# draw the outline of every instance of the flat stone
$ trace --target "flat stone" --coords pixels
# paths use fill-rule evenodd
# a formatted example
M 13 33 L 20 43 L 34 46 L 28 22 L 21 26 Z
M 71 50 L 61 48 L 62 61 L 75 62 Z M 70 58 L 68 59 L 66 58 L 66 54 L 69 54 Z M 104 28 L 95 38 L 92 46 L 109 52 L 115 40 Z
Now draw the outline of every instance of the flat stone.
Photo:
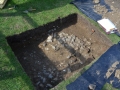
M 30 13 L 28 12 L 30 11 L 27 10 L 23 11 L 23 13 Z
M 113 66 L 111 67 L 116 68 L 119 63 L 117 60 L 116 62 L 111 65 Z
M 46 78 L 45 78 L 42 79 L 44 84 L 46 82 Z
M 73 57 L 69 60 L 69 64 L 71 64 L 77 61 L 77 58 L 75 57 Z
M 71 73 L 71 69 L 69 68 L 67 68 L 67 73 Z
M 56 47 L 52 45 L 51 44 L 52 49 L 56 50 Z
M 115 70 L 115 68 L 111 67 L 110 67 L 107 72 L 106 75 L 107 80 L 111 75 L 112 75 Z
M 59 37 L 63 37 L 64 36 L 63 33 L 59 33 Z
M 96 4 L 100 3 L 100 0 L 94 0 L 92 1 Z
M 79 43 L 82 48 L 84 45 L 84 41 L 80 41 L 80 43 Z
M 120 81 L 120 69 L 117 69 L 115 72 L 115 77 L 119 79 Z
M 41 84 L 40 83 L 40 81 L 35 84 L 37 85 Z
M 57 78 L 52 79 L 55 81 L 56 81 L 59 79 Z
M 89 88 L 91 90 L 95 90 L 96 86 L 97 85 L 91 84 L 90 83 Z
M 47 84 L 48 87 L 54 87 L 50 84 Z
M 48 44 L 45 42 L 42 44 L 43 46 L 44 47 Z
M 83 38 L 83 41 L 86 42 L 88 40 L 85 38 Z
M 86 45 L 88 45 L 88 46 L 92 44 L 91 42 L 87 41 L 86 40 Z
M 52 42 L 53 36 L 50 35 L 50 37 L 49 35 L 46 42 Z
M 42 84 L 38 85 L 41 87 L 44 87 L 44 85 Z
M 49 77 L 51 80 L 53 78 L 52 74 L 49 74 L 48 78 Z
M 71 54 L 67 56 L 67 59 L 70 59 L 72 55 Z

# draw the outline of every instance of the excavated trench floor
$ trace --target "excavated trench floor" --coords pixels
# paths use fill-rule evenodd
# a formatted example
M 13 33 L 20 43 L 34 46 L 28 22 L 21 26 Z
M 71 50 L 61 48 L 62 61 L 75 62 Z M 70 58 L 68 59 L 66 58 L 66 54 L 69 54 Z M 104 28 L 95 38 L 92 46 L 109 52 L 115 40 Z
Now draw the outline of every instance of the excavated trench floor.
M 47 24 L 31 30 L 29 30 L 18 35 L 10 36 L 6 38 L 13 51 L 17 57 L 17 58 L 27 74 L 30 78 L 34 85 L 36 89 L 37 90 L 47 90 L 54 87 L 62 81 L 67 79 L 76 72 L 80 70 L 80 69 L 88 64 L 95 59 L 101 56 L 112 44 L 104 35 L 100 33 L 98 29 L 87 20 L 81 16 L 77 14 L 71 14 L 64 18 L 60 18 L 54 21 Z

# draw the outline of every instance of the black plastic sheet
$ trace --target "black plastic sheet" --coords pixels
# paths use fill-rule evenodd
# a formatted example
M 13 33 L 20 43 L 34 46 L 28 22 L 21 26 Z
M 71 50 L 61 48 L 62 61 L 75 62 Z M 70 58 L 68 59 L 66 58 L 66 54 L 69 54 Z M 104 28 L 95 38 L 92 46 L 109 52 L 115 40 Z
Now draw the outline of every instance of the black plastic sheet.
M 114 77 L 115 75 L 115 70 L 113 74 L 112 72 L 112 75 L 108 78 L 105 77 L 106 75 L 107 70 L 117 61 L 120 62 L 120 41 L 119 43 L 114 45 L 107 50 L 94 64 L 79 77 L 73 82 L 71 84 L 67 85 L 67 90 L 88 90 L 88 86 L 91 84 L 92 84 L 96 85 L 96 89 L 94 90 L 101 90 L 103 86 L 106 82 L 110 83 L 110 81 L 114 81 L 112 82 L 112 86 L 116 88 L 120 88 L 120 80 L 118 78 Z M 120 64 L 118 64 L 116 68 L 116 69 L 120 69 Z M 96 73 L 99 72 L 99 74 Z
M 87 16 L 95 21 L 97 21 L 101 19 L 102 19 L 102 15 L 100 15 L 94 11 L 94 7 L 95 3 L 94 5 L 93 0 L 76 0 L 72 2 L 75 6 Z M 100 6 L 101 5 L 107 6 L 105 7 L 109 10 L 107 11 L 111 11 L 110 7 L 108 7 L 110 6 L 106 4 L 104 0 L 101 0 L 100 2 Z

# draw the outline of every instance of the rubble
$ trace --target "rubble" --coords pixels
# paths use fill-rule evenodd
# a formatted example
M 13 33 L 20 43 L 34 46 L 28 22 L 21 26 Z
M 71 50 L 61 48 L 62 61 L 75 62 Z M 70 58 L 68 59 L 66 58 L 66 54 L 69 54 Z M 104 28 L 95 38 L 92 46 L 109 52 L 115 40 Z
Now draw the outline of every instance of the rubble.
M 91 47 L 92 43 L 86 38 L 83 35 L 83 38 L 80 38 L 72 34 L 70 35 L 66 33 L 62 32 L 58 33 L 60 34 L 54 33 L 52 33 L 52 34 L 48 36 L 47 40 L 41 43 L 40 48 L 46 51 L 46 54 L 48 51 L 47 57 L 48 55 L 48 58 L 50 53 L 55 51 L 55 54 L 59 53 L 60 56 L 63 56 L 61 57 L 67 60 L 63 60 L 66 62 L 61 61 L 57 62 L 56 67 L 57 67 L 61 70 L 57 72 L 55 68 L 50 68 L 52 67 L 47 68 L 44 64 L 42 73 L 39 73 L 38 75 L 41 79 L 38 81 L 36 85 L 43 87 L 50 87 L 50 88 L 54 86 L 51 83 L 54 83 L 60 80 L 62 80 L 62 77 L 60 77 L 66 74 L 69 74 L 70 73 L 76 69 L 78 69 L 80 66 L 81 65 L 85 63 L 87 61 L 82 60 L 81 56 L 82 57 L 86 57 L 84 59 L 88 60 L 87 59 L 91 54 L 92 53 L 92 49 Z M 41 85 L 40 81 L 44 83 L 44 85 Z M 50 80 L 51 84 L 50 82 L 48 85 L 47 81 L 48 81 Z M 73 67 L 74 69 L 71 68 L 71 66 L 75 66 Z M 36 65 L 38 63 L 37 61 Z M 42 74 L 43 72 L 43 76 Z

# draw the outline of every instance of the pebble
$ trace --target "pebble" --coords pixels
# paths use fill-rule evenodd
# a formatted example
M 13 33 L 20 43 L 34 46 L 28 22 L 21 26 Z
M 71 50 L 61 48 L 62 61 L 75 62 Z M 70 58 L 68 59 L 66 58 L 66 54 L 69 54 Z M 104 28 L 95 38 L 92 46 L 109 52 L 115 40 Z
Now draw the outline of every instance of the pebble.
M 27 59 L 25 56 L 24 59 Z
M 71 73 L 71 69 L 69 68 L 67 68 L 67 73 Z
M 45 41 L 43 44 L 43 46 L 44 48 L 47 44 Z
M 53 78 L 52 74 L 49 74 L 48 78 L 49 77 L 51 80 Z
M 56 81 L 59 79 L 57 78 L 52 79 L 55 81 Z
M 44 87 L 44 85 L 42 84 L 40 84 L 40 87 Z
M 86 41 L 86 45 L 91 45 L 92 43 L 88 41 Z
M 44 84 L 46 82 L 46 78 L 45 78 L 42 79 Z
M 50 48 L 46 48 L 44 49 L 48 51 L 49 49 Z
M 40 83 L 40 81 L 35 84 L 37 85 L 41 84 Z
M 67 59 L 70 59 L 71 58 L 71 54 L 67 56 Z
M 116 69 L 115 73 L 115 77 L 120 80 L 120 69 Z
M 95 90 L 96 86 L 97 85 L 91 84 L 90 83 L 89 88 L 91 90 Z
M 53 86 L 51 84 L 47 84 L 47 86 L 52 88 Z
M 100 3 L 100 0 L 94 0 L 92 1 L 96 4 Z
M 56 49 L 56 47 L 52 45 L 51 46 L 55 51 Z

